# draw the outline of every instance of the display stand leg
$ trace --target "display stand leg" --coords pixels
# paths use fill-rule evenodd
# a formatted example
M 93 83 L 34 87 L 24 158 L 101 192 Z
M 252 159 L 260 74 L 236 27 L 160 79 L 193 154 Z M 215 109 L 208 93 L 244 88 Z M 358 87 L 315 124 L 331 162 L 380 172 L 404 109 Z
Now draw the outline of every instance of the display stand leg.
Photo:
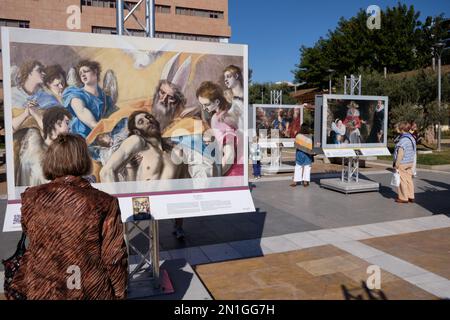
M 356 157 L 355 170 L 355 172 L 356 182 L 359 183 L 359 157 Z
M 138 232 L 149 240 L 151 240 L 152 226 L 149 222 L 149 230 L 148 235 L 145 231 L 139 224 L 142 221 L 134 221 L 125 223 L 125 241 L 127 245 L 128 255 L 131 256 L 131 249 L 140 257 L 140 261 L 137 264 L 133 271 L 131 271 L 129 275 L 130 279 L 132 279 L 134 275 L 140 272 L 145 272 L 148 267 L 146 269 L 145 265 L 152 266 L 151 253 L 151 247 L 149 247 L 147 251 L 143 252 L 131 243 L 131 234 L 135 228 Z
M 125 232 L 125 239 L 127 246 L 129 257 L 132 249 L 136 253 L 140 260 L 135 267 L 129 274 L 128 294 L 128 298 L 135 299 L 174 293 L 174 289 L 168 274 L 166 270 L 160 269 L 159 242 L 159 225 L 157 220 L 146 220 L 149 224 L 148 232 L 138 224 L 144 221 L 138 221 L 128 222 L 124 224 Z M 131 243 L 131 234 L 135 229 L 141 235 L 147 238 L 149 244 L 147 252 L 143 252 Z
M 347 182 L 351 182 L 352 178 L 352 166 L 353 158 L 349 158 L 348 161 L 347 178 Z
M 160 261 L 159 252 L 159 224 L 157 220 L 152 219 L 151 226 L 152 224 L 152 229 L 153 233 L 151 237 L 151 244 L 150 242 L 153 263 L 152 266 L 152 271 L 154 282 L 154 288 L 160 288 L 160 272 L 159 259 Z
M 346 194 L 351 193 L 364 192 L 375 191 L 379 191 L 379 183 L 363 179 L 364 180 L 359 180 L 359 157 L 343 158 L 342 161 L 342 166 L 341 177 L 337 179 L 321 179 L 320 184 L 322 187 L 345 193 Z M 347 161 L 347 164 L 344 162 Z

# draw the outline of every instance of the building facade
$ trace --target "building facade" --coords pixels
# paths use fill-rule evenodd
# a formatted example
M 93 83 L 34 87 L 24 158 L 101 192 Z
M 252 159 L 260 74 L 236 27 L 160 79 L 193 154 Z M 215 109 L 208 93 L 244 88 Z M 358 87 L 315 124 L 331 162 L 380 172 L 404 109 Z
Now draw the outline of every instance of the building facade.
M 82 32 L 93 33 L 116 34 L 116 0 L 0 0 L 0 26 Z M 155 37 L 177 39 L 222 42 L 227 42 L 231 35 L 231 29 L 228 22 L 228 0 L 155 0 Z M 131 16 L 125 23 L 125 27 L 132 36 L 145 36 L 140 24 Z M 73 27 L 70 22 L 75 9 L 80 11 L 80 28 L 70 30 L 69 27 Z M 141 24 L 145 24 L 145 0 L 134 12 Z M 138 0 L 125 1 L 125 16 L 134 7 Z M 0 103 L 3 105 L 3 72 L 0 71 Z M 0 61 L 0 70 L 2 66 Z

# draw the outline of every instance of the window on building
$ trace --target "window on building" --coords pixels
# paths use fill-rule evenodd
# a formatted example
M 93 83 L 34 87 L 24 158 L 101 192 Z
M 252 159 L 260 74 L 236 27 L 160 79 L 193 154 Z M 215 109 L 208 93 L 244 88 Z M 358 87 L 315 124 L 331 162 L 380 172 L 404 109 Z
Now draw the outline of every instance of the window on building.
M 201 35 L 190 34 L 178 33 L 160 32 L 156 32 L 155 35 L 156 38 L 174 39 L 181 40 L 201 41 L 210 42 L 220 42 L 220 37 Z M 105 34 L 112 34 L 116 36 L 117 32 L 116 28 L 106 27 L 92 26 L 92 33 Z M 133 36 L 137 36 L 144 37 L 146 33 L 142 30 L 134 29 L 127 29 L 129 33 Z
M 216 19 L 224 19 L 224 12 L 220 11 L 215 11 L 199 9 L 180 7 L 176 7 L 176 14 L 181 15 L 195 16 L 200 17 Z
M 81 0 L 81 5 L 84 6 L 100 7 L 107 8 L 116 8 L 116 0 Z M 127 9 L 127 4 L 130 9 L 138 2 L 134 2 L 127 1 L 123 2 L 125 3 L 124 8 Z
M 0 19 L 0 26 L 14 27 L 25 28 L 30 28 L 30 21 L 20 20 L 4 19 Z
M 219 37 L 200 35 L 191 34 L 177 33 L 159 32 L 155 32 L 155 37 L 158 38 L 172 39 L 185 40 L 198 41 L 215 42 L 219 42 L 220 38 Z
M 170 14 L 171 10 L 170 11 L 171 7 L 170 6 L 164 5 L 155 5 L 155 12 L 159 13 Z
M 92 33 L 107 34 L 111 34 L 116 35 L 117 33 L 117 28 L 105 27 L 92 26 Z M 145 35 L 145 31 L 136 29 L 127 29 L 128 32 L 133 36 L 140 36 L 144 37 Z

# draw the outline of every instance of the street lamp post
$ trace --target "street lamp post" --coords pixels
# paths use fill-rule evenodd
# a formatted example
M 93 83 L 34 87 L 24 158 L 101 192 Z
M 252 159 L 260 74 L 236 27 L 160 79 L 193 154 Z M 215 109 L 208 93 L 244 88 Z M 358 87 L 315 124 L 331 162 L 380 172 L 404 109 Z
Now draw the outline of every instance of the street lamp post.
M 436 56 L 437 54 L 438 60 L 438 110 L 440 113 L 441 107 L 441 58 L 442 52 L 445 46 L 445 44 L 441 42 L 439 42 L 434 45 Z M 438 135 L 437 139 L 438 141 L 437 151 L 440 152 L 441 150 L 441 122 L 439 118 L 438 123 Z
M 308 83 L 304 81 L 304 82 L 291 84 L 294 86 L 294 90 L 295 92 L 297 91 L 297 87 L 302 86 Z
M 441 106 L 441 56 L 439 53 L 438 62 L 438 109 L 440 112 Z M 438 123 L 438 150 L 440 153 L 441 149 L 441 122 L 439 118 Z
M 329 94 L 332 94 L 332 74 L 336 71 L 333 69 L 329 69 L 327 70 L 329 73 Z

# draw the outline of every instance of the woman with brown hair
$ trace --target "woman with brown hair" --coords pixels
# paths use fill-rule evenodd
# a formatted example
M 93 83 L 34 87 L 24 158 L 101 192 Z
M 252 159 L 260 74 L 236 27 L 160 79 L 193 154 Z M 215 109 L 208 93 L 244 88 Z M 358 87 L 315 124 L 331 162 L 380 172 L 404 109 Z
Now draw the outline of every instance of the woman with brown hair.
M 92 187 L 83 177 L 91 172 L 91 161 L 86 143 L 81 136 L 70 134 L 60 134 L 49 147 L 43 159 L 43 172 L 50 183 L 26 189 L 22 195 L 21 220 L 23 230 L 29 239 L 29 245 L 18 270 L 12 281 L 11 290 L 27 299 L 123 299 L 126 295 L 127 273 L 127 253 L 124 239 L 119 205 L 117 199 Z

